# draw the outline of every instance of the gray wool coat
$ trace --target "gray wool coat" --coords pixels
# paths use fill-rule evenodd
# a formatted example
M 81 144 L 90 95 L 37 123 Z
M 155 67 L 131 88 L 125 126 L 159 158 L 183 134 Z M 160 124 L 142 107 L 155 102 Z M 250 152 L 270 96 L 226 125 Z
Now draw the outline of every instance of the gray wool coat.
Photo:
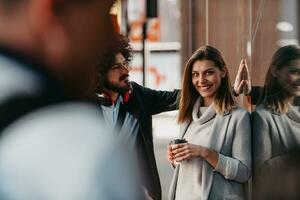
M 250 116 L 248 112 L 241 108 L 235 108 L 232 112 L 222 115 L 217 114 L 212 126 L 211 131 L 213 140 L 210 141 L 209 148 L 213 149 L 223 155 L 229 158 L 229 162 L 238 162 L 238 168 L 234 169 L 226 168 L 226 171 L 215 171 L 207 162 L 203 162 L 202 173 L 202 200 L 237 199 L 244 199 L 245 195 L 244 190 L 244 183 L 246 183 L 251 175 L 251 137 Z M 177 165 L 175 169 L 169 192 L 169 199 L 174 200 L 175 198 L 176 190 L 181 188 L 176 188 L 179 169 L 181 165 Z M 182 124 L 180 132 L 182 139 L 189 125 L 187 121 L 186 123 Z
M 265 106 L 261 105 L 257 107 L 256 111 L 252 113 L 253 150 L 254 174 L 263 173 L 262 170 L 264 169 L 268 169 L 268 165 L 271 166 L 276 163 L 280 162 L 282 157 L 284 161 L 284 154 L 288 151 L 296 147 L 300 147 L 300 115 L 299 108 L 293 107 L 295 106 L 290 106 L 287 114 L 282 114 L 273 112 L 263 107 Z

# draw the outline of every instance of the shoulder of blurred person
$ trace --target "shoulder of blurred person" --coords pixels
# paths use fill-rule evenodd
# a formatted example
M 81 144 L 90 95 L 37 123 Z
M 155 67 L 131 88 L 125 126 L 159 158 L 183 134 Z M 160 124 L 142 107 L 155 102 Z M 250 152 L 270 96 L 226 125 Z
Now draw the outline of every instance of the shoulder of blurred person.
M 114 43 L 114 34 L 109 12 L 114 0 L 93 1 L 83 0 L 70 1 L 66 0 L 45 0 L 41 1 L 27 0 L 0 0 L 0 45 L 32 60 L 37 60 L 43 65 L 37 66 L 33 63 L 29 64 L 34 66 L 17 65 L 14 59 L 7 60 L 0 64 L 5 72 L 1 77 L 2 84 L 0 93 L 4 109 L 18 101 L 22 104 L 17 108 L 24 109 L 18 116 L 13 117 L 1 128 L 0 153 L 0 169 L 1 179 L 0 184 L 1 199 L 61 199 L 125 199 L 136 199 L 135 187 L 131 183 L 135 176 L 132 172 L 130 157 L 122 147 L 113 141 L 110 131 L 104 126 L 97 112 L 97 107 L 85 104 L 71 103 L 58 104 L 63 100 L 58 97 L 61 90 L 62 96 L 70 97 L 66 100 L 86 100 L 87 96 L 93 94 L 93 82 L 95 78 L 95 65 L 100 62 L 105 52 L 112 50 Z M 48 90 L 46 78 L 42 75 L 41 71 L 50 76 L 49 83 L 54 85 L 52 92 Z M 10 111 L 2 110 L 4 120 L 8 118 Z M 54 105 L 50 102 L 52 97 L 58 98 Z M 35 67 L 43 70 L 32 71 Z M 26 108 L 27 102 L 31 105 Z M 40 97 L 43 101 L 39 104 Z
M 0 141 L 0 199 L 21 200 L 47 199 L 52 200 L 71 199 L 75 200 L 118 199 L 140 199 L 138 188 L 138 180 L 135 173 L 135 163 L 131 160 L 133 156 L 118 142 L 109 129 L 99 119 L 99 113 L 94 105 L 82 103 L 64 103 L 51 106 L 34 111 L 18 120 L 5 129 Z
M 63 92 L 49 74 L 47 74 L 46 70 L 38 67 L 38 64 L 9 49 L 4 48 L 0 48 L 0 123 L 0 130 L 1 130 L 14 121 L 26 113 L 43 106 L 67 100 L 68 99 L 63 93 Z

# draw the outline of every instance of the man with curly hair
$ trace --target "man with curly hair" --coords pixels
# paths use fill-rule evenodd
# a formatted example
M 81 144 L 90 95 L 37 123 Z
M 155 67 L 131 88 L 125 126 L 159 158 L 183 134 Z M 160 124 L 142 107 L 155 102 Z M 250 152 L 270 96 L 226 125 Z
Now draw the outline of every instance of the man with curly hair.
M 97 99 L 100 106 L 101 112 L 106 123 L 115 129 L 115 134 L 117 134 L 128 147 L 137 152 L 137 156 L 140 172 L 142 178 L 143 186 L 148 194 L 155 200 L 161 199 L 161 187 L 154 154 L 153 146 L 152 125 L 152 115 L 176 109 L 177 96 L 180 90 L 168 91 L 158 91 L 147 88 L 129 80 L 129 74 L 130 68 L 129 64 L 132 59 L 132 49 L 127 38 L 119 34 L 118 41 L 118 49 L 114 54 L 106 56 L 106 61 L 99 70 L 99 86 L 97 91 L 98 95 Z

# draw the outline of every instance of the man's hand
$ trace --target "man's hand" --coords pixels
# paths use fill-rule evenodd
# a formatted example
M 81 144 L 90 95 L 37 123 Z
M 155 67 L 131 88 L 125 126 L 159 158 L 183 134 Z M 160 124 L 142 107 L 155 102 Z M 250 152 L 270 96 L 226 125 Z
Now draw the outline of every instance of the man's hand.
M 234 87 L 233 88 L 235 93 L 238 95 L 242 93 L 243 93 L 246 95 L 248 95 L 251 91 L 251 84 L 250 75 L 246 60 L 244 59 L 242 59 L 240 64 L 236 78 L 234 83 Z

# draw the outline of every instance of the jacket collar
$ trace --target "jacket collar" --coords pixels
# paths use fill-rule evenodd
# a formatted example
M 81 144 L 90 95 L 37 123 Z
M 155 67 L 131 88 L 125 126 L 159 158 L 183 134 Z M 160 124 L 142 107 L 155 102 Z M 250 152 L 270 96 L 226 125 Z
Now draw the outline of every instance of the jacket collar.
M 192 118 L 194 122 L 199 122 L 200 124 L 204 124 L 214 118 L 215 118 L 216 114 L 216 112 L 213 106 L 213 104 L 210 105 L 204 113 L 200 113 L 200 109 L 201 105 L 202 102 L 200 96 L 195 103 L 193 109 L 192 114 Z
M 298 123 L 300 123 L 300 111 L 298 106 L 294 106 L 290 105 L 288 111 L 287 116 L 292 120 Z
M 106 106 L 110 106 L 114 104 L 114 103 L 111 98 L 109 94 L 103 91 L 100 93 L 96 93 L 96 102 L 101 105 Z M 129 102 L 130 96 L 131 93 L 129 92 L 125 92 L 127 93 L 122 94 L 121 99 L 122 97 L 122 104 L 127 104 Z
M 294 121 L 298 123 L 300 123 L 300 110 L 299 106 L 294 106 L 290 104 L 289 105 L 288 112 L 286 113 L 287 117 Z M 279 116 L 283 115 L 280 113 L 275 111 L 271 111 L 267 108 L 266 107 L 266 106 L 262 104 L 258 106 L 257 107 L 257 108 L 261 108 L 269 110 L 273 115 Z

